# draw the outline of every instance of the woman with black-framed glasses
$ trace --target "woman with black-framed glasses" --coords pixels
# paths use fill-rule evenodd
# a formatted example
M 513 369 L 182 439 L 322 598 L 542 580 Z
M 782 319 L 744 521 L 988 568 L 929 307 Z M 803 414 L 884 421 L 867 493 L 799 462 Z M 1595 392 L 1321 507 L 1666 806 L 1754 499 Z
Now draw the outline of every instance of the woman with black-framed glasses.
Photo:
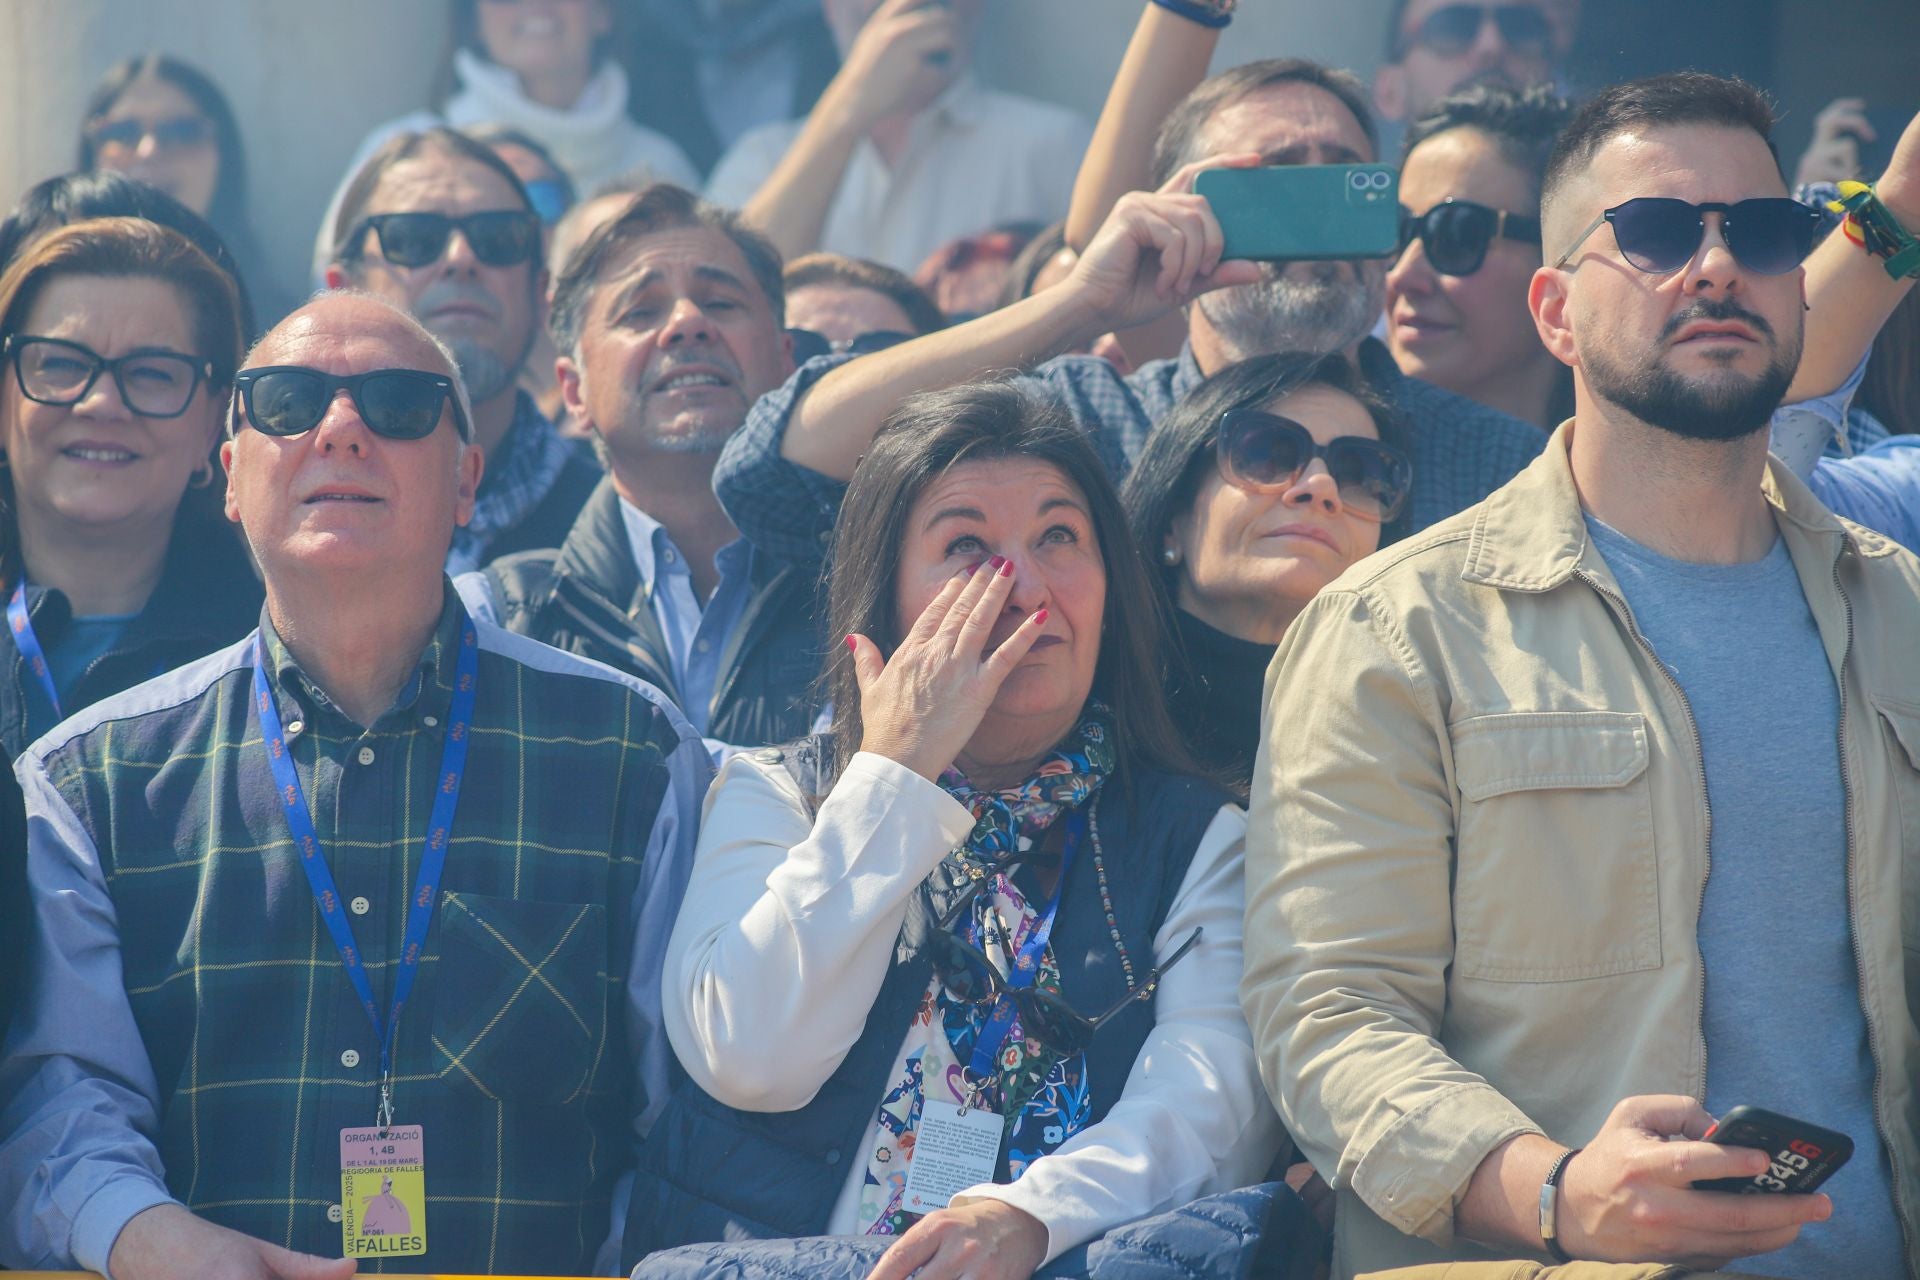
M 964 386 L 904 401 L 868 448 L 841 507 L 830 599 L 832 730 L 795 747 L 735 757 L 716 780 L 663 974 L 664 1027 L 691 1080 L 669 1100 L 642 1152 L 625 1232 L 627 1268 L 665 1246 L 778 1237 L 865 1237 L 751 1251 L 753 1274 L 807 1276 L 864 1264 L 901 1277 L 939 1253 L 976 1247 L 1014 1278 L 1119 1226 L 1258 1179 L 1280 1149 L 1279 1121 L 1266 1104 L 1238 1011 L 1242 810 L 1190 760 L 1162 699 L 1163 621 L 1105 469 L 1060 406 L 1014 382 Z M 640 1274 L 719 1275 L 744 1256 L 720 1245 L 642 1264 Z M 1281 1231 L 1310 1220 L 1283 1187 L 1273 1221 Z M 1319 1254 L 1310 1226 L 1299 1252 L 1309 1273 Z
M 68 715 L 243 636 L 256 622 L 262 594 L 244 552 L 220 513 L 211 458 L 243 340 L 238 293 L 232 276 L 181 235 L 144 219 L 110 218 L 77 222 L 36 240 L 0 277 L 0 590 L 4 590 L 7 624 L 0 646 L 0 744 L 13 754 Z
M 1179 641 L 1168 671 L 1169 703 L 1196 756 L 1244 788 L 1252 774 L 1268 665 L 1290 622 L 1326 584 L 1395 535 L 1414 483 L 1409 432 L 1390 407 L 1367 388 L 1347 360 L 1295 353 L 1256 357 L 1221 369 L 1192 389 L 1154 430 L 1124 485 L 1123 498 L 1140 552 L 1159 569 Z
M 1402 212 L 1401 253 L 1387 276 L 1388 305 L 1385 336 L 1400 368 L 1406 373 L 1548 429 L 1572 413 L 1570 372 L 1542 346 L 1528 308 L 1527 291 L 1534 271 L 1541 267 L 1539 190 L 1548 152 L 1571 111 L 1567 103 L 1542 87 L 1521 92 L 1494 86 L 1477 86 L 1444 99 L 1409 128 L 1400 181 Z

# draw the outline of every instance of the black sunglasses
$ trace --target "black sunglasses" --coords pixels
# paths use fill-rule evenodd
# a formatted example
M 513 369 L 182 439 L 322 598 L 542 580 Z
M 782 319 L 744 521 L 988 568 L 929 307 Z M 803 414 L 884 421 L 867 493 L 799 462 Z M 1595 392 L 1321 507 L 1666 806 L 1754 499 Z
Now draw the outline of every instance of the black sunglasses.
M 1544 13 L 1531 5 L 1500 5 L 1452 4 L 1430 13 L 1403 43 L 1399 53 L 1402 57 L 1411 45 L 1418 45 L 1441 57 L 1459 57 L 1472 48 L 1486 20 L 1491 17 L 1504 43 L 1517 52 L 1545 57 L 1552 49 L 1552 28 Z
M 437 426 L 444 407 L 451 403 L 456 429 L 463 440 L 471 438 L 471 427 L 450 378 L 423 370 L 383 369 L 342 376 L 303 366 L 266 366 L 241 371 L 235 376 L 236 396 L 251 426 L 265 434 L 280 437 L 298 436 L 320 424 L 339 390 L 346 388 L 363 423 L 377 435 L 393 440 L 417 440 L 429 436 Z
M 70 407 L 85 399 L 104 371 L 111 377 L 127 410 L 137 415 L 157 419 L 176 419 L 186 411 L 202 378 L 212 381 L 214 372 L 211 362 L 164 349 L 138 350 L 109 361 L 83 344 L 59 339 L 9 333 L 0 345 L 0 353 L 12 359 L 18 387 L 27 400 L 55 407 Z
M 985 953 L 951 931 L 975 895 L 993 878 L 984 873 L 973 880 L 936 923 L 926 943 L 928 955 L 948 997 L 963 1004 L 993 1004 L 1004 998 L 1013 1001 L 1023 1031 L 1063 1057 L 1081 1052 L 1091 1044 L 1097 1032 L 1135 1002 L 1153 996 L 1163 975 L 1199 943 L 1204 931 L 1198 926 L 1165 962 L 1150 969 L 1143 982 L 1099 1014 L 1090 1018 L 1073 1009 L 1063 998 L 1030 986 L 1013 988 Z M 999 864 L 1002 871 L 1012 862 Z
M 1305 426 L 1287 417 L 1253 409 L 1237 409 L 1223 414 L 1216 439 L 1216 461 L 1224 481 L 1253 493 L 1290 487 L 1315 459 L 1322 460 L 1335 483 L 1345 508 L 1359 518 L 1384 523 L 1398 516 L 1411 489 L 1413 472 L 1410 460 L 1399 451 L 1379 441 L 1356 436 L 1341 436 L 1325 445 L 1319 444 Z
M 866 355 L 912 340 L 918 335 L 904 332 L 883 330 L 867 332 L 850 339 L 835 341 L 816 331 L 802 328 L 789 328 L 787 332 L 793 340 L 793 355 L 796 366 L 821 355 L 836 354 Z
M 496 268 L 524 263 L 537 254 L 541 243 L 541 220 L 536 213 L 526 210 L 495 210 L 455 216 L 434 212 L 407 212 L 369 215 L 360 221 L 345 241 L 351 254 L 362 253 L 366 232 L 371 229 L 378 239 L 382 256 L 391 263 L 411 269 L 437 262 L 446 249 L 454 229 L 458 228 L 479 261 Z
M 1539 218 L 1500 210 L 1471 201 L 1448 198 L 1417 215 L 1401 207 L 1399 253 L 1404 254 L 1416 238 L 1423 243 L 1427 261 L 1438 273 L 1459 277 L 1470 276 L 1481 268 L 1492 240 L 1498 237 L 1535 245 L 1541 244 L 1541 226 Z
M 216 130 L 211 121 L 196 115 L 186 115 L 154 121 L 150 124 L 134 118 L 97 122 L 86 127 L 86 133 L 96 148 L 117 148 L 131 151 L 137 149 L 145 138 L 151 137 L 159 150 L 187 149 L 206 145 L 214 141 Z
M 1691 263 L 1705 236 L 1705 213 L 1721 214 L 1721 235 L 1729 252 L 1746 270 L 1763 275 L 1781 275 L 1794 269 L 1809 255 L 1822 216 L 1813 208 L 1786 197 L 1754 198 L 1731 204 L 1720 202 L 1693 203 L 1675 198 L 1640 197 L 1605 210 L 1586 227 L 1554 266 L 1563 269 L 1602 222 L 1612 224 L 1618 248 L 1629 263 L 1643 272 L 1666 275 Z

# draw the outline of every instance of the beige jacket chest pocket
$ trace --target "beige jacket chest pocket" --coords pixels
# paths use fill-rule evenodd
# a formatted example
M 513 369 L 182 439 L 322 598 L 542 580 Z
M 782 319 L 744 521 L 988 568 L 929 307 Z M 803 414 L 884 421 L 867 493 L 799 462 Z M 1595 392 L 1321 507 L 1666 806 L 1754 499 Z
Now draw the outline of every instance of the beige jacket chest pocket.
M 1477 716 L 1449 726 L 1458 789 L 1454 878 L 1455 977 L 1510 982 L 1572 982 L 1655 968 L 1661 963 L 1658 873 L 1649 764 L 1649 727 L 1641 714 L 1597 711 L 1531 711 Z

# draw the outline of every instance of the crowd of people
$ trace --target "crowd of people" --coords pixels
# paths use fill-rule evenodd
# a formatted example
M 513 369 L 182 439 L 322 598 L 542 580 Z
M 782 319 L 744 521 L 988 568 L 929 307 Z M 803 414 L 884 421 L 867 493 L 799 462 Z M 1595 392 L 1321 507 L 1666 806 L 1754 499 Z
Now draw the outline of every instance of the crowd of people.
M 1857 100 L 1835 102 L 1787 182 L 1760 89 L 1691 70 L 1566 93 L 1577 0 L 1398 0 L 1374 83 L 1281 50 L 1220 49 L 1234 0 L 1146 0 L 1097 122 L 973 77 L 983 0 L 460 0 L 436 101 L 369 134 L 321 215 L 310 265 L 276 274 L 249 219 L 237 116 L 209 75 L 168 54 L 115 66 L 86 106 L 76 169 L 30 189 L 0 228 L 0 1159 L 0 1266 L 89 1269 L 119 1280 L 336 1280 L 368 1270 L 685 1277 L 1618 1277 L 1920 1277 L 1920 691 L 1920 117 L 1879 139 Z M 1237 258 L 1201 177 L 1219 169 L 1385 165 L 1397 171 L 1398 241 L 1385 257 Z M 1782 1146 L 1713 1140 L 1739 1107 L 1785 1116 Z M 1852 1144 L 1820 1190 L 1768 1195 L 1819 1162 L 1826 1129 Z

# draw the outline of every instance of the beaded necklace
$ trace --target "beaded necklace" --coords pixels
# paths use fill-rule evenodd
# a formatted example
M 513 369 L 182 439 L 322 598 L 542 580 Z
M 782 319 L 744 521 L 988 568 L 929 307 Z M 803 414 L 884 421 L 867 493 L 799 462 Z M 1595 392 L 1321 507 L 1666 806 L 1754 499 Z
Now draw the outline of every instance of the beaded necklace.
M 1118 953 L 1129 992 L 1137 989 L 1129 954 L 1117 926 L 1117 917 L 1113 908 L 1109 884 L 1105 869 L 1098 820 L 1098 800 L 1091 805 L 1089 827 L 1091 839 L 1093 862 L 1097 877 L 1098 889 L 1109 933 Z

